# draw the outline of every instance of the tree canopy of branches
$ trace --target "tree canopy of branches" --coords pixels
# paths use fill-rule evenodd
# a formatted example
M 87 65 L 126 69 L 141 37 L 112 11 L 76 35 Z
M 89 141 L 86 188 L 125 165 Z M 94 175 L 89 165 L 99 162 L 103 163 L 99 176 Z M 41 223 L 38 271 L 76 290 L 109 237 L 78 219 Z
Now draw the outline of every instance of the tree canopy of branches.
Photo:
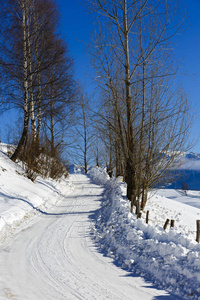
M 171 167 L 180 151 L 185 150 L 187 138 L 187 134 L 191 121 L 189 117 L 187 99 L 181 88 L 177 89 L 174 84 L 175 68 L 171 58 L 172 54 L 170 42 L 180 28 L 181 24 L 177 18 L 181 8 L 174 1 L 164 0 L 107 0 L 88 0 L 90 9 L 96 14 L 96 31 L 91 49 L 91 56 L 99 81 L 102 102 L 99 113 L 102 133 L 107 128 L 105 137 L 109 141 L 115 161 L 117 174 L 124 173 L 127 186 L 127 196 L 131 202 L 131 208 L 141 198 L 143 210 L 147 200 L 147 190 L 160 181 L 165 171 Z
M 73 77 L 73 62 L 68 53 L 66 46 L 60 37 L 57 31 L 59 16 L 57 6 L 53 0 L 7 0 L 2 3 L 0 10 L 1 28 L 0 33 L 1 37 L 0 48 L 0 66 L 3 77 L 3 103 L 4 107 L 8 106 L 18 108 L 23 111 L 24 119 L 22 127 L 22 134 L 12 158 L 14 161 L 21 156 L 22 156 L 26 149 L 32 149 L 32 155 L 37 155 L 41 146 L 41 131 L 42 125 L 46 130 L 46 135 L 50 149 L 49 154 L 54 156 L 59 145 L 63 138 L 61 134 L 56 134 L 58 131 L 63 132 L 64 124 L 67 120 L 67 111 L 70 112 L 74 99 L 75 84 Z

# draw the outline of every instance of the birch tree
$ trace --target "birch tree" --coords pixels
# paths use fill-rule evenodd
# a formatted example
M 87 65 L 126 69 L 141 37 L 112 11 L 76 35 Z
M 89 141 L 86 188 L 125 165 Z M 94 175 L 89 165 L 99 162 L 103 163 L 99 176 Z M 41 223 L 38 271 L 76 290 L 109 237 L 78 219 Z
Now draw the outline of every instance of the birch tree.
M 7 0 L 2 4 L 1 11 L 1 18 L 2 22 L 1 35 L 1 43 L 0 47 L 1 55 L 0 65 L 4 78 L 5 85 L 4 94 L 4 104 L 17 107 L 23 110 L 24 120 L 22 134 L 12 158 L 14 161 L 21 156 L 28 147 L 32 149 L 33 155 L 37 155 L 39 149 L 42 121 L 47 116 L 47 112 L 50 108 L 53 109 L 60 106 L 64 112 L 64 102 L 66 107 L 73 97 L 69 99 L 72 94 L 69 89 L 73 90 L 72 76 L 73 78 L 73 71 L 72 60 L 68 55 L 65 47 L 58 35 L 56 31 L 58 20 L 58 10 L 53 0 Z M 56 101 L 61 104 L 55 104 Z M 61 101 L 61 98 L 66 100 Z

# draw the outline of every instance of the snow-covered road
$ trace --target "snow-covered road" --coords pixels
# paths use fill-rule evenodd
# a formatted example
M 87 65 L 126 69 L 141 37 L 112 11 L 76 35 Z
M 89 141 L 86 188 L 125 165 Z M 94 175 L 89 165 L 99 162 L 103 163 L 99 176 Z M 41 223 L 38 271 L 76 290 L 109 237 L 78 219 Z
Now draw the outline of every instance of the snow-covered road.
M 0 299 L 37 300 L 60 300 L 83 299 L 91 300 L 98 299 L 128 300 L 129 299 L 139 300 L 154 299 L 176 299 L 164 291 L 155 289 L 149 282 L 145 282 L 141 277 L 133 277 L 126 271 L 114 265 L 112 259 L 104 256 L 97 249 L 91 237 L 90 229 L 96 211 L 100 206 L 100 202 L 102 195 L 103 187 L 93 184 L 87 176 L 79 174 L 73 174 L 72 178 L 74 189 L 48 213 L 40 214 L 36 217 L 21 225 L 20 229 L 12 238 L 8 238 L 0 247 Z

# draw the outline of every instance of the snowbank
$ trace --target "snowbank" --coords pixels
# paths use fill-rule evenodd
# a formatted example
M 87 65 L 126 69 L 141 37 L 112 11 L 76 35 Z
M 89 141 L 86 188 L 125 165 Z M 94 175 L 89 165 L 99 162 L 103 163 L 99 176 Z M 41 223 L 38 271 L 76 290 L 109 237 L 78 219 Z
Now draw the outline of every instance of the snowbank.
M 89 170 L 88 174 L 93 181 L 97 184 L 102 185 L 106 183 L 107 181 L 108 179 L 109 181 L 109 176 L 107 172 L 106 173 L 106 169 L 103 169 L 98 167 L 94 167 Z
M 68 179 L 68 186 L 65 181 L 60 180 L 56 182 L 50 179 L 46 180 L 39 177 L 37 179 L 34 183 L 26 177 L 24 170 L 18 165 L 11 161 L 6 154 L 0 151 L 0 224 L 1 238 L 4 230 L 5 234 L 7 229 L 11 230 L 13 228 L 18 224 L 26 219 L 31 217 L 38 213 L 44 213 L 52 207 L 60 198 L 62 193 L 66 193 L 66 188 L 69 188 L 70 183 L 70 179 Z
M 124 194 L 124 184 L 118 182 L 114 179 L 105 181 L 105 191 L 103 203 L 94 227 L 92 230 L 94 234 L 94 238 L 97 244 L 105 254 L 113 258 L 115 262 L 132 272 L 151 279 L 158 287 L 163 288 L 180 296 L 185 299 L 200 299 L 200 245 L 195 242 L 194 238 L 189 236 L 187 230 L 183 226 L 165 231 L 162 226 L 153 222 L 149 225 L 146 224 L 144 219 L 136 219 L 135 215 L 130 213 L 130 204 Z M 98 182 L 98 170 L 101 178 L 103 170 L 95 169 L 93 179 L 97 178 L 96 184 Z M 168 199 L 162 196 L 154 195 L 152 201 L 158 201 L 162 198 L 167 203 Z M 178 207 L 186 208 L 190 207 L 181 203 Z M 200 209 L 194 208 L 197 212 L 200 213 Z M 154 212 L 153 219 L 158 212 Z M 171 200 L 171 204 L 176 202 Z M 163 225 L 166 219 L 163 219 Z M 172 210 L 175 205 L 173 204 Z

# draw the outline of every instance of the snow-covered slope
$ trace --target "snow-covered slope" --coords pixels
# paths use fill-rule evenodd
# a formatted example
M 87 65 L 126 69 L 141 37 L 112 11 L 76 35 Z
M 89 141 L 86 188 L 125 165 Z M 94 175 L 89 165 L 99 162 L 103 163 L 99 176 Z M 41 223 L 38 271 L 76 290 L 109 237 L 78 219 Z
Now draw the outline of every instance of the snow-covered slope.
M 6 154 L 2 151 L 0 151 L 0 231 L 5 231 L 5 234 L 7 234 L 7 229 L 11 230 L 16 225 L 25 219 L 32 216 L 39 211 L 44 211 L 49 208 L 56 203 L 59 199 L 59 194 L 65 190 L 61 183 L 49 179 L 45 180 L 39 177 L 34 183 L 26 177 L 24 170 L 18 165 L 11 161 Z M 5 146 L 3 150 L 8 150 Z M 1 232 L 1 236 L 4 234 Z

